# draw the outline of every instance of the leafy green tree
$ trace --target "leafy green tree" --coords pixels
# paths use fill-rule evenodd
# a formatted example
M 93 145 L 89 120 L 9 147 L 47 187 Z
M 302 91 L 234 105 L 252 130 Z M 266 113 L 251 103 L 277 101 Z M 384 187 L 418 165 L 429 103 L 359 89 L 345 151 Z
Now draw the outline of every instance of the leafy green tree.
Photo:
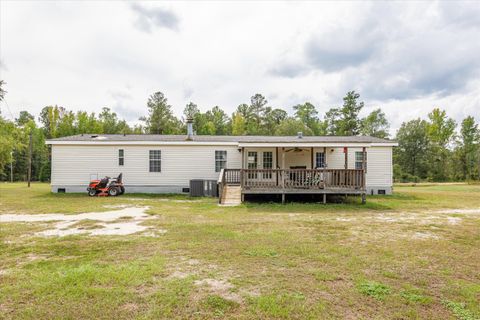
M 100 124 L 102 133 L 109 134 L 128 134 L 132 133 L 132 130 L 128 124 L 124 119 L 120 120 L 115 112 L 113 112 L 109 107 L 104 107 L 99 115 L 98 124 Z
M 4 119 L 0 113 L 0 176 L 7 177 L 8 174 L 4 170 L 9 166 L 11 162 L 11 152 L 22 149 L 26 146 L 21 144 L 19 137 L 21 133 L 19 129 L 16 127 L 14 122 Z
M 297 119 L 293 118 L 288 118 L 283 121 L 280 124 L 275 131 L 275 135 L 282 136 L 288 136 L 297 135 L 298 132 L 302 132 L 304 136 L 309 136 L 313 135 L 313 131 L 305 124 L 301 121 Z
M 249 106 L 246 104 L 240 104 L 237 108 L 236 112 L 240 114 L 241 114 L 244 119 L 247 119 L 252 116 L 251 115 Z
M 341 114 L 340 109 L 336 108 L 332 108 L 326 112 L 324 121 L 326 128 L 326 134 L 329 135 L 340 135 L 340 128 Z
M 17 126 L 22 126 L 29 122 L 29 121 L 34 120 L 34 116 L 29 113 L 30 112 L 24 111 L 20 111 L 19 116 L 15 121 Z
M 267 101 L 264 96 L 260 94 L 256 94 L 250 98 L 250 105 L 244 104 L 240 104 L 237 108 L 236 113 L 241 114 L 245 122 L 245 133 L 248 135 L 256 135 L 265 134 L 266 130 L 264 126 L 266 112 L 272 109 L 266 107 Z
M 74 125 L 76 129 L 77 134 L 99 133 L 103 133 L 103 125 L 96 117 L 94 112 L 89 114 L 85 111 L 78 111 L 75 117 L 75 121 Z
M 295 117 L 302 122 L 307 125 L 315 135 L 319 135 L 323 134 L 321 125 L 319 120 L 318 113 L 314 105 L 309 102 L 305 102 L 304 104 L 300 104 L 293 107 L 295 111 Z
M 361 121 L 358 115 L 364 106 L 364 102 L 359 102 L 360 95 L 354 91 L 350 91 L 343 99 L 343 106 L 340 108 L 331 108 L 326 114 L 327 132 L 332 135 L 351 136 L 358 135 L 361 130 Z
M 341 110 L 342 118 L 340 129 L 342 135 L 358 135 L 360 132 L 360 121 L 358 116 L 360 112 L 364 106 L 364 102 L 358 102 L 360 95 L 354 91 L 352 91 L 347 93 L 347 96 L 343 98 L 344 102 L 343 106 Z
M 11 165 L 12 154 L 17 150 L 22 150 L 25 146 L 21 144 L 20 137 L 22 132 L 17 126 L 14 122 L 4 119 L 0 110 L 0 178 L 6 179 L 8 175 L 5 171 L 8 165 Z M 0 101 L 4 100 L 6 92 L 4 89 L 5 82 L 2 80 L 0 80 Z
M 195 134 L 201 135 L 206 134 L 205 132 L 205 128 L 207 121 L 205 114 L 203 114 L 195 103 L 191 102 L 189 102 L 186 106 L 183 111 L 184 119 L 193 119 L 193 127 Z
M 56 138 L 57 136 L 57 131 L 60 119 L 65 111 L 64 107 L 60 107 L 56 106 L 48 106 L 43 108 L 40 114 L 39 120 L 42 123 L 44 132 L 47 139 Z
M 431 179 L 435 181 L 447 181 L 451 175 L 452 164 L 447 162 L 451 157 L 451 153 L 448 147 L 452 143 L 455 136 L 456 122 L 452 119 L 447 117 L 446 112 L 435 107 L 432 112 L 428 114 L 429 121 L 428 126 L 428 135 L 431 143 L 430 150 L 430 157 L 429 174 Z
M 215 106 L 210 110 L 206 112 L 205 116 L 207 120 L 209 134 L 218 135 L 227 135 L 229 132 L 230 119 L 226 113 L 219 107 Z
M 257 93 L 251 97 L 250 102 L 249 110 L 250 118 L 247 118 L 247 127 L 249 131 L 249 134 L 260 134 L 262 129 L 261 127 L 263 116 L 265 112 L 265 108 L 268 102 L 263 95 Z
M 232 135 L 236 136 L 243 135 L 244 135 L 246 131 L 245 128 L 245 121 L 244 116 L 239 112 L 237 112 L 232 115 Z
M 264 118 L 262 122 L 263 124 L 263 130 L 262 134 L 267 135 L 273 135 L 278 125 L 284 121 L 288 116 L 287 112 L 281 109 L 274 109 L 270 107 L 266 107 L 265 110 L 264 114 Z
M 460 145 L 459 147 L 462 176 L 463 179 L 479 179 L 479 174 L 477 166 L 477 162 L 479 161 L 478 156 L 480 140 L 480 131 L 477 124 L 475 123 L 475 119 L 471 116 L 469 116 L 463 120 L 461 124 L 460 135 Z
M 182 127 L 180 122 L 173 114 L 172 107 L 168 103 L 167 99 L 162 92 L 156 92 L 149 97 L 147 104 L 148 116 L 139 119 L 145 122 L 147 132 L 151 134 L 172 134 L 179 133 Z
M 32 180 L 48 181 L 50 177 L 50 170 L 49 149 L 47 145 L 45 145 L 45 138 L 44 131 L 38 127 L 34 120 L 31 119 L 21 127 L 21 134 L 18 139 L 24 147 L 15 150 L 14 156 L 15 160 L 14 173 L 15 180 L 26 180 L 27 178 L 29 146 L 29 135 L 32 134 Z
M 102 133 L 109 134 L 111 134 L 118 133 L 118 129 L 119 121 L 117 114 L 107 107 L 103 107 L 100 113 L 99 114 L 99 121 L 102 127 Z
M 146 133 L 146 129 L 141 125 L 139 124 L 137 124 L 133 127 L 132 132 L 134 134 L 142 134 Z
M 216 128 L 213 122 L 209 121 L 205 124 L 205 125 L 203 129 L 203 134 L 208 135 L 215 135 L 216 129 Z
M 194 102 L 189 102 L 184 109 L 183 112 L 185 119 L 194 119 L 196 115 L 201 113 L 199 108 L 198 108 L 197 104 L 193 103 Z
M 399 146 L 394 149 L 395 157 L 395 163 L 398 163 L 401 167 L 402 171 L 407 173 L 414 177 L 426 178 L 428 166 L 429 150 L 429 145 L 428 124 L 425 120 L 417 119 L 402 123 L 402 124 L 397 133 L 396 139 L 398 142 Z
M 429 121 L 428 130 L 429 136 L 432 142 L 437 144 L 443 148 L 447 148 L 448 144 L 453 140 L 455 132 L 456 124 L 453 119 L 447 117 L 446 111 L 435 108 L 432 112 L 428 114 Z
M 58 126 L 56 131 L 57 137 L 63 137 L 72 135 L 76 134 L 76 131 L 74 123 L 75 123 L 75 115 L 72 111 L 68 111 L 64 109 L 64 111 L 61 115 L 58 121 Z
M 389 134 L 389 123 L 384 112 L 379 108 L 370 113 L 369 115 L 361 120 L 361 134 L 367 136 L 382 138 L 388 138 Z

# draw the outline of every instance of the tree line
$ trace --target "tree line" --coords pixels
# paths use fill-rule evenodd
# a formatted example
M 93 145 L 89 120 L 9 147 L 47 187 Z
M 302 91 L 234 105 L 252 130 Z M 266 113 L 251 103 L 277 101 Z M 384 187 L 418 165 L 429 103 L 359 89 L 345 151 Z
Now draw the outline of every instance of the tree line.
M 181 119 L 175 116 L 172 107 L 162 92 L 156 92 L 148 98 L 145 116 L 140 118 L 141 124 L 131 126 L 108 107 L 103 107 L 98 114 L 81 111 L 74 112 L 60 106 L 45 106 L 37 117 L 26 111 L 21 111 L 15 120 L 8 120 L 0 114 L 0 180 L 10 180 L 10 167 L 13 163 L 13 179 L 18 182 L 26 179 L 27 174 L 30 134 L 33 142 L 32 163 L 32 180 L 45 181 L 50 180 L 50 149 L 45 143 L 46 139 L 56 138 L 78 134 L 186 134 L 186 119 L 193 119 L 195 134 L 200 135 L 296 135 L 298 131 L 306 135 L 335 135 L 340 136 L 365 135 L 389 139 L 390 125 L 385 114 L 379 107 L 364 117 L 359 116 L 364 106 L 358 93 L 351 91 L 346 94 L 340 106 L 331 108 L 322 117 L 314 105 L 309 102 L 293 106 L 293 114 L 289 115 L 284 109 L 271 107 L 266 98 L 260 94 L 253 95 L 248 103 L 241 103 L 230 116 L 221 107 L 216 106 L 204 112 L 193 102 L 186 104 Z M 428 116 L 428 120 L 416 119 L 403 123 L 393 138 L 398 141 L 400 147 L 394 148 L 394 177 L 396 181 L 443 181 L 480 180 L 480 131 L 474 118 L 470 116 L 464 119 L 458 129 L 456 122 L 447 116 L 445 111 L 435 108 Z M 6 94 L 4 81 L 0 81 L 0 102 Z

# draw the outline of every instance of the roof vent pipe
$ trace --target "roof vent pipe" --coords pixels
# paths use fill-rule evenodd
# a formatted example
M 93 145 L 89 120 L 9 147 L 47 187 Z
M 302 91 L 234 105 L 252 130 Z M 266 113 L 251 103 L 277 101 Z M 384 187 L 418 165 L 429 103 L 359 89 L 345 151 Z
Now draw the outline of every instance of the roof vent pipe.
M 187 136 L 186 140 L 188 141 L 192 141 L 193 139 L 193 120 L 192 118 L 188 118 L 186 119 L 187 129 Z
M 301 132 L 297 132 L 297 137 L 298 139 L 302 139 L 303 137 L 303 133 Z

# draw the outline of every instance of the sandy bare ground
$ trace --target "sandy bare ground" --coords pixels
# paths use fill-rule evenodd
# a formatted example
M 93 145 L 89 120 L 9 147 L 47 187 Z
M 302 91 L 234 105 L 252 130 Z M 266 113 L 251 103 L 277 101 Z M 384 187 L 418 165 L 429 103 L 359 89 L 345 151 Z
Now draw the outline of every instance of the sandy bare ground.
M 65 236 L 69 235 L 82 234 L 95 236 L 100 235 L 128 235 L 136 233 L 142 233 L 148 236 L 155 236 L 166 232 L 166 230 L 160 229 L 151 230 L 151 228 L 142 224 L 145 220 L 154 219 L 156 217 L 147 214 L 148 206 L 136 206 L 121 205 L 117 206 L 106 206 L 107 208 L 118 209 L 104 212 L 93 212 L 77 214 L 0 214 L 0 223 L 17 222 L 34 222 L 43 223 L 56 222 L 48 225 L 53 228 L 38 232 L 34 235 L 45 236 Z M 374 220 L 389 223 L 407 222 L 415 224 L 428 224 L 434 221 L 447 224 L 454 225 L 462 222 L 462 218 L 453 215 L 480 215 L 480 208 L 475 209 L 453 209 L 415 213 L 397 212 L 379 213 L 375 213 L 371 216 L 355 217 L 343 217 L 341 215 L 335 219 L 340 222 L 351 222 L 359 220 Z M 431 238 L 435 238 L 435 236 L 428 234 L 415 234 L 412 238 L 422 239 Z M 291 213 L 287 215 L 291 219 L 297 219 L 300 214 Z
M 147 226 L 142 225 L 142 222 L 156 217 L 145 213 L 150 208 L 145 206 L 143 207 L 123 207 L 119 210 L 115 210 L 103 212 L 91 212 L 72 215 L 62 214 L 4 214 L 0 215 L 0 223 L 15 222 L 37 222 L 41 223 L 50 222 L 55 222 L 50 229 L 38 232 L 34 235 L 45 236 L 63 236 L 79 234 L 83 234 L 95 236 L 98 235 L 127 235 L 146 231 L 151 229 Z M 79 223 L 87 221 L 92 222 L 88 225 L 84 226 Z M 167 230 L 154 230 L 158 233 L 165 233 Z M 145 235 L 155 235 L 150 232 Z

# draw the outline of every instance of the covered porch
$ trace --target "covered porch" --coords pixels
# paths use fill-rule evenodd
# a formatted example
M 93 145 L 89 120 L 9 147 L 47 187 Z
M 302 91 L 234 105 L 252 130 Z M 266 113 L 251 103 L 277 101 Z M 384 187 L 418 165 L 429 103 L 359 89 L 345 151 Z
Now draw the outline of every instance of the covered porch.
M 242 202 L 247 194 L 280 194 L 284 203 L 286 194 L 322 194 L 325 203 L 327 194 L 354 195 L 361 195 L 364 202 L 366 191 L 366 174 L 367 146 L 341 146 L 337 145 L 325 146 L 308 146 L 299 144 L 283 146 L 241 146 L 242 164 L 240 169 L 223 169 L 219 178 L 219 193 L 221 202 L 223 190 L 228 186 L 240 186 Z

